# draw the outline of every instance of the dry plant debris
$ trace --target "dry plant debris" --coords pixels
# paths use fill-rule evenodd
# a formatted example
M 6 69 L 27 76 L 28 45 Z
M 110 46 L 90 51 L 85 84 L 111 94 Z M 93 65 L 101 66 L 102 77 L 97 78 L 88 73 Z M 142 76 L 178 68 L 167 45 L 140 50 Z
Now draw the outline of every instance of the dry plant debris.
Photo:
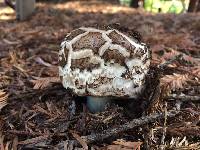
M 71 1 L 60 4 L 44 3 L 37 3 L 36 12 L 30 20 L 22 22 L 15 21 L 15 13 L 0 2 L 0 90 L 0 144 L 2 150 L 13 149 L 79 149 L 175 149 L 179 150 L 188 149 L 200 149 L 200 46 L 200 13 L 191 13 L 178 15 L 170 14 L 152 14 L 139 10 L 120 6 L 110 1 Z M 108 25 L 119 22 L 120 26 L 139 31 L 142 35 L 143 39 L 150 47 L 152 51 L 152 72 L 149 73 L 149 91 L 140 99 L 135 101 L 121 100 L 107 107 L 106 111 L 98 114 L 92 114 L 88 112 L 82 99 L 81 100 L 70 92 L 63 88 L 58 77 L 58 52 L 60 43 L 67 33 L 80 26 L 103 25 Z M 165 117 L 172 111 L 176 113 L 175 117 Z M 144 119 L 154 116 L 154 120 L 146 121 Z M 141 124 L 135 125 L 137 120 L 141 120 Z M 95 140 L 87 140 L 92 138 L 96 136 Z M 146 108 L 151 111 L 146 112 Z M 101 135 L 101 141 L 98 135 Z
M 33 89 L 43 89 L 51 85 L 51 83 L 60 83 L 61 82 L 59 77 L 46 77 L 44 78 L 39 78 L 35 80 L 32 80 L 32 82 L 34 85 Z
M 1 110 L 1 109 L 7 105 L 8 94 L 2 90 L 0 90 L 0 112 Z

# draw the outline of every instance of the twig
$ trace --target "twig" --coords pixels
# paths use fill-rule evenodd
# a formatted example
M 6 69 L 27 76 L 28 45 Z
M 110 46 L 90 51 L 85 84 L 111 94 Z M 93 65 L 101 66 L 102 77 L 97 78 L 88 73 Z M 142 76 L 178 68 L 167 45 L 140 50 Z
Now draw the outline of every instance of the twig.
M 166 132 L 167 126 L 166 128 L 167 120 L 167 102 L 165 102 L 164 109 L 164 116 L 165 114 L 164 120 L 164 124 L 162 134 L 161 142 L 160 149 L 163 150 L 166 148 L 165 145 Z
M 116 136 L 120 134 L 119 133 L 129 130 L 142 125 L 149 123 L 154 122 L 159 119 L 163 119 L 165 116 L 165 114 L 161 113 L 157 113 L 149 116 L 141 117 L 142 118 L 132 120 L 132 121 L 120 126 L 119 127 L 106 130 L 105 131 L 101 133 L 93 134 L 86 136 L 82 136 L 82 139 L 87 143 L 91 143 L 97 141 L 101 141 L 107 138 L 112 136 Z M 179 111 L 169 111 L 167 115 L 169 117 L 173 117 L 179 113 Z
M 49 138 L 51 137 L 48 135 L 41 135 L 43 136 L 39 136 L 34 138 L 29 139 L 19 142 L 20 145 L 24 145 L 33 144 L 45 141 Z
M 196 96 L 182 95 L 177 95 L 175 96 L 171 95 L 165 98 L 165 99 L 169 101 L 178 100 L 180 100 L 184 102 L 192 101 L 195 102 L 193 101 L 200 102 L 200 96 Z
M 45 135 L 43 133 L 39 133 L 33 132 L 32 133 L 28 131 L 22 131 L 18 130 L 20 131 L 16 130 L 10 130 L 6 131 L 6 132 L 17 135 L 21 135 L 32 136 L 40 136 Z
M 75 139 L 81 144 L 84 150 L 88 150 L 88 145 L 87 144 L 79 135 L 72 131 L 70 131 L 70 132 Z
M 49 136 L 49 139 L 48 137 L 44 137 L 40 136 L 41 137 L 35 137 L 37 138 L 29 139 L 21 142 L 28 142 L 26 143 L 19 143 L 19 144 L 18 146 L 22 148 L 20 149 L 51 149 L 55 148 L 53 146 L 49 144 L 50 142 L 51 144 L 52 140 Z

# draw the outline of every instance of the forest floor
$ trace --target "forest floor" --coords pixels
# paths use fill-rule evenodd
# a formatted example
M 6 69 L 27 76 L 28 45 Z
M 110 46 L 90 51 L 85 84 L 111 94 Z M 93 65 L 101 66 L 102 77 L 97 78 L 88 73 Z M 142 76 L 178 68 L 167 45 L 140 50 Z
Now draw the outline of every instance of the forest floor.
M 1 150 L 15 149 L 85 149 L 89 148 L 94 149 L 141 149 L 200 149 L 200 13 L 181 14 L 177 15 L 173 14 L 152 14 L 140 9 L 136 10 L 131 8 L 121 6 L 107 2 L 95 1 L 72 1 L 61 4 L 43 3 L 37 3 L 35 14 L 29 20 L 21 22 L 15 20 L 15 13 L 0 2 L 0 119 L 0 140 Z M 143 41 L 149 45 L 152 52 L 152 66 L 154 74 L 160 83 L 155 81 L 155 78 L 150 79 L 150 95 L 146 97 L 148 105 L 146 110 L 141 109 L 141 103 L 137 101 L 127 111 L 124 105 L 111 104 L 104 112 L 95 114 L 89 113 L 84 103 L 85 100 L 81 100 L 67 90 L 63 88 L 58 77 L 58 52 L 61 42 L 69 31 L 81 26 L 102 25 L 108 25 L 117 23 L 126 28 L 137 30 L 143 36 Z

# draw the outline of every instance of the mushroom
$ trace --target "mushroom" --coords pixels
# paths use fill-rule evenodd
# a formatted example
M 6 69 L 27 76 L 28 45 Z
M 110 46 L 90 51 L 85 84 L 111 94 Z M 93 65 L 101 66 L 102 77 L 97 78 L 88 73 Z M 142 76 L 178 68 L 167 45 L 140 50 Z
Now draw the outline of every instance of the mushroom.
M 129 35 L 121 32 L 116 29 L 98 29 L 90 27 L 81 27 L 75 30 L 74 30 L 67 35 L 64 40 L 61 44 L 61 48 L 59 52 L 59 75 L 61 78 L 63 86 L 70 89 L 79 96 L 87 96 L 87 106 L 91 112 L 98 112 L 103 110 L 106 104 L 110 101 L 111 97 L 119 97 L 136 98 L 142 92 L 145 87 L 145 77 L 147 74 L 149 69 L 151 56 L 150 51 L 145 44 L 141 42 L 136 38 Z

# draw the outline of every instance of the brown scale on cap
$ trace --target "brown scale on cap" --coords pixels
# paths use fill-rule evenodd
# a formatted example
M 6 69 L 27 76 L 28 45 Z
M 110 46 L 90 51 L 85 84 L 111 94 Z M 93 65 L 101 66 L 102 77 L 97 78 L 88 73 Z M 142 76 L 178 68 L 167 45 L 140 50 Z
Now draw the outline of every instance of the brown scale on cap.
M 121 64 L 119 65 L 124 65 L 125 63 L 125 58 L 122 54 L 117 51 L 119 50 L 114 50 L 116 49 L 112 50 L 108 50 L 104 53 L 102 57 L 105 61 L 106 62 L 110 61 L 111 60 L 112 60 L 116 63 Z
M 90 62 L 90 58 L 88 57 L 86 58 L 76 59 L 72 59 L 71 69 L 73 70 L 77 68 L 81 70 L 87 69 L 86 70 L 90 71 L 95 68 L 97 68 L 101 65 L 99 64 L 94 64 Z
M 72 45 L 74 51 L 78 51 L 82 49 L 92 49 L 94 53 L 94 54 L 98 54 L 99 49 L 105 42 L 106 41 L 102 38 L 102 34 L 97 32 L 91 32 L 89 33 L 81 38 L 81 39 Z
M 111 40 L 112 38 L 113 43 L 116 44 L 120 45 L 124 47 L 128 50 L 130 51 L 134 51 L 135 47 L 132 45 L 131 44 L 131 43 L 126 40 L 128 39 L 126 39 L 121 35 L 120 35 L 115 31 L 111 32 L 108 36 Z
M 112 32 L 107 36 L 112 39 L 112 43 L 120 45 L 123 47 L 125 47 L 128 51 L 129 49 L 130 54 L 132 58 L 136 58 L 141 59 L 141 57 L 146 53 L 143 49 L 139 48 L 141 49 L 137 51 L 135 51 L 135 47 L 125 38 L 121 35 L 120 35 L 115 31 Z M 139 38 L 134 40 L 136 41 L 134 42 L 139 43 L 139 40 L 142 38 L 140 37 L 141 38 L 137 37 Z M 125 32 L 126 30 L 126 32 L 129 30 L 125 29 L 127 30 L 124 29 L 123 31 Z M 130 33 L 126 33 L 129 34 L 130 36 Z M 137 36 L 139 36 L 138 34 Z
M 75 29 L 77 30 L 72 30 L 74 31 L 70 32 L 70 34 L 65 37 L 65 40 L 68 41 L 72 40 L 74 38 L 79 35 L 84 33 L 86 31 L 84 31 L 80 29 Z

